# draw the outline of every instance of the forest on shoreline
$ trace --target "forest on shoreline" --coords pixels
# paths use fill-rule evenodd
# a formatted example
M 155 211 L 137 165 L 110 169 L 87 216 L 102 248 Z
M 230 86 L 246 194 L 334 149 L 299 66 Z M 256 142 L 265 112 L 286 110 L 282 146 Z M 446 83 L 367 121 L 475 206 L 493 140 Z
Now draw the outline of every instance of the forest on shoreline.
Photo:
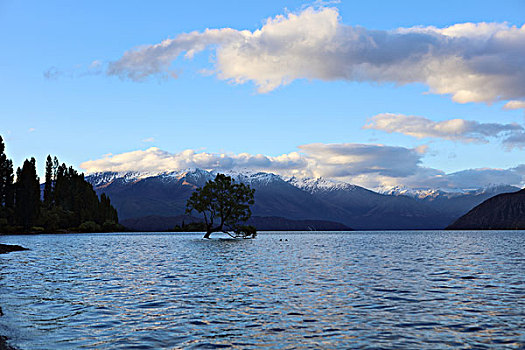
M 5 151 L 5 145 L 0 135 L 0 233 L 43 233 L 88 232 L 109 232 L 120 231 L 124 228 L 119 224 L 117 211 L 111 204 L 109 197 L 103 194 L 99 198 L 95 192 L 92 185 L 84 180 L 84 174 L 78 172 L 64 163 L 60 164 L 57 157 L 52 158 L 49 154 L 46 160 L 45 171 L 45 181 L 42 188 L 37 172 L 35 158 L 26 159 L 21 167 L 14 172 L 12 160 L 7 158 Z

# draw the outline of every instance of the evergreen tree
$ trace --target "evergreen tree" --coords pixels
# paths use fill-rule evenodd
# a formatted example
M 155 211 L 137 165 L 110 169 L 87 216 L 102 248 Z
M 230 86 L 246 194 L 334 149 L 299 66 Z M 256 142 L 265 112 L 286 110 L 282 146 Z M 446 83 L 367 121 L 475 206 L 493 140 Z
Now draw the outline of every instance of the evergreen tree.
M 109 199 L 104 193 L 99 199 L 91 184 L 84 180 L 84 174 L 79 174 L 71 167 L 67 168 L 65 164 L 63 164 L 57 168 L 57 176 L 54 193 L 56 205 L 69 214 L 68 219 L 68 227 L 77 227 L 87 222 L 92 222 L 102 226 L 107 222 L 108 225 L 118 225 L 118 218 L 116 210 L 111 204 Z
M 8 159 L 5 153 L 5 146 L 2 138 L 0 135 L 0 207 L 4 208 L 12 206 L 12 189 L 14 177 L 13 178 L 13 173 L 12 160 Z
M 2 138 L 0 135 L 0 231 L 4 231 L 8 225 L 13 223 L 14 220 L 13 215 L 14 193 L 13 182 L 14 178 L 13 173 L 12 161 L 8 159 L 5 153 L 5 146 Z
M 40 211 L 40 185 L 36 170 L 36 162 L 34 158 L 30 160 L 25 159 L 22 169 L 18 168 L 15 191 L 15 210 L 16 222 L 27 230 L 34 226 L 38 218 Z
M 44 197 L 44 206 L 49 208 L 52 204 L 53 200 L 53 188 L 54 184 L 53 173 L 53 163 L 52 159 L 50 155 L 48 155 L 46 160 L 45 175 Z
M 52 179 L 54 183 L 56 183 L 58 167 L 59 167 L 59 162 L 57 157 L 55 156 L 53 159 L 53 179 Z
M 8 159 L 5 171 L 6 185 L 6 190 L 4 198 L 4 205 L 6 209 L 10 210 L 14 210 L 15 196 L 15 189 L 14 180 L 13 165 L 12 160 Z
M 116 209 L 111 205 L 110 198 L 104 193 L 102 193 L 100 198 L 99 213 L 99 219 L 103 224 L 107 222 L 118 223 L 118 215 Z
M 8 159 L 4 152 L 5 148 L 2 138 L 0 136 L 0 232 L 26 232 L 40 229 L 49 232 L 56 232 L 60 230 L 77 230 L 85 232 L 122 230 L 122 226 L 118 225 L 118 217 L 116 209 L 112 206 L 109 198 L 103 193 L 99 199 L 92 185 L 85 180 L 84 176 L 65 164 L 59 165 L 57 157 L 52 158 L 49 154 L 46 160 L 45 173 L 45 180 L 42 205 L 39 179 L 36 170 L 36 162 L 34 158 L 25 161 L 22 167 L 17 168 L 16 175 L 16 183 L 14 181 L 12 161 Z

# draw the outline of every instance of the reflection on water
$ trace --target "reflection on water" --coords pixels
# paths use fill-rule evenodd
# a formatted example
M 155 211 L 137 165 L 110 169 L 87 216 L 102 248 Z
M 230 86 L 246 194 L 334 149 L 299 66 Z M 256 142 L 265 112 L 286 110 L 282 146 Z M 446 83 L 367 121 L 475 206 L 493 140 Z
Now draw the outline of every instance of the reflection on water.
M 254 348 L 262 345 L 272 348 L 447 348 L 468 347 L 519 348 L 525 345 L 524 321 L 525 317 L 525 232 L 437 232 L 419 232 L 333 233 L 329 234 L 291 233 L 260 234 L 256 240 L 202 240 L 198 234 L 107 234 L 12 236 L 1 237 L 2 243 L 17 243 L 32 249 L 0 256 L 0 303 L 5 315 L 0 318 L 0 333 L 10 336 L 13 344 L 23 349 L 119 348 L 126 349 L 191 348 Z

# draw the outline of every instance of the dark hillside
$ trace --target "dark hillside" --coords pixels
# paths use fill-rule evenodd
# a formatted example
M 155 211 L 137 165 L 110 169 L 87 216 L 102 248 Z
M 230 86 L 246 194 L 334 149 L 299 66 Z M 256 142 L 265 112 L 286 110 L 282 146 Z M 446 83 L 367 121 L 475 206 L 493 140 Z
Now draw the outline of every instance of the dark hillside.
M 514 229 L 525 229 L 525 189 L 517 192 L 501 194 L 493 197 L 489 199 L 477 206 L 446 228 L 452 230 L 481 230 Z

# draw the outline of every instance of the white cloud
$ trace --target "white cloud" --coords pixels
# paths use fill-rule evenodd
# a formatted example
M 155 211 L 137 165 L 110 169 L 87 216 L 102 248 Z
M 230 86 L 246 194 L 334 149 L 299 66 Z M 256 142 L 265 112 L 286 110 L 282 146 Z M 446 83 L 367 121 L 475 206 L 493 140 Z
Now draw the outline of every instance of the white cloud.
M 133 151 L 115 155 L 109 154 L 100 159 L 85 162 L 80 165 L 88 173 L 109 171 L 118 172 L 129 172 L 160 173 L 195 168 L 220 171 L 235 170 L 260 171 L 272 172 L 288 176 L 319 176 L 335 178 L 346 178 L 366 174 L 373 174 L 391 177 L 400 177 L 409 175 L 417 171 L 421 154 L 419 150 L 400 147 L 393 147 L 377 145 L 347 144 L 310 144 L 299 147 L 304 153 L 293 152 L 273 157 L 259 154 L 253 155 L 246 153 L 235 154 L 198 152 L 189 149 L 178 153 L 171 153 L 152 147 L 146 150 Z
M 518 173 L 515 169 L 502 169 L 481 168 L 477 169 L 469 169 L 445 175 L 449 187 L 467 189 L 469 188 L 474 189 L 493 184 L 509 184 L 519 186 L 523 185 L 524 177 Z
M 171 153 L 152 147 L 146 150 L 140 150 L 114 155 L 109 154 L 101 159 L 84 162 L 80 165 L 88 173 L 92 173 L 108 171 L 117 172 L 138 172 L 152 174 L 195 168 L 220 171 L 259 171 L 270 172 L 286 176 L 331 178 L 350 182 L 367 187 L 376 187 L 385 182 L 398 182 L 409 176 L 417 174 L 420 170 L 420 159 L 426 150 L 424 146 L 413 149 L 380 145 L 352 144 L 318 144 L 305 145 L 298 147 L 302 152 L 293 152 L 274 157 L 259 154 L 255 155 L 244 153 L 236 154 L 197 152 L 193 150 L 187 150 L 177 153 Z
M 109 154 L 101 159 L 84 162 L 80 165 L 88 173 L 109 171 L 116 172 L 130 172 L 159 173 L 195 168 L 220 171 L 234 170 L 263 171 L 289 176 L 327 177 L 331 178 L 348 179 L 363 175 L 393 177 L 405 177 L 416 173 L 419 168 L 420 158 L 426 149 L 422 148 L 412 149 L 379 145 L 351 144 L 307 144 L 299 147 L 304 153 L 293 152 L 274 157 L 259 154 L 255 155 L 244 153 L 236 154 L 197 152 L 188 149 L 178 153 L 171 153 L 152 147 L 146 150 L 135 151 L 114 155 Z
M 275 157 L 260 155 L 252 155 L 247 153 L 233 154 L 219 154 L 202 152 L 198 153 L 193 150 L 185 150 L 179 153 L 170 153 L 155 147 L 148 148 L 150 149 L 129 152 L 115 155 L 109 155 L 101 159 L 88 161 L 81 164 L 81 167 L 88 173 L 102 172 L 106 171 L 119 172 L 132 172 L 157 173 L 167 172 L 187 169 L 192 168 L 199 168 L 209 170 L 232 170 L 236 169 L 241 170 L 245 169 L 257 171 L 268 171 L 273 170 L 293 174 L 301 172 L 306 166 L 306 161 L 296 152 L 294 152 Z
M 109 171 L 118 172 L 138 172 L 153 174 L 196 168 L 219 171 L 259 171 L 270 172 L 286 176 L 309 177 L 321 177 L 343 181 L 370 188 L 385 186 L 405 186 L 417 188 L 470 189 L 495 184 L 507 184 L 521 186 L 525 179 L 525 164 L 509 169 L 493 169 L 489 168 L 473 169 L 447 174 L 441 170 L 424 167 L 421 160 L 426 151 L 426 147 L 410 148 L 361 144 L 323 144 L 317 143 L 299 146 L 301 152 L 293 152 L 274 157 L 259 154 L 253 155 L 247 153 L 233 154 L 198 152 L 189 149 L 178 153 L 170 153 L 154 147 L 148 149 L 113 155 L 109 154 L 100 159 L 85 162 L 80 165 L 88 173 Z
M 489 137 L 495 137 L 504 139 L 504 143 L 508 146 L 508 140 L 523 133 L 524 129 L 521 125 L 516 124 L 482 123 L 460 119 L 454 119 L 437 122 L 431 120 L 420 116 L 413 116 L 400 114 L 382 113 L 371 118 L 370 123 L 365 125 L 363 129 L 370 129 L 381 130 L 390 133 L 400 133 L 418 138 L 437 138 L 458 141 L 466 143 L 475 142 L 487 143 Z
M 149 143 L 154 142 L 155 140 L 155 138 L 153 137 L 150 137 L 143 139 L 142 142 Z
M 267 92 L 298 79 L 341 80 L 379 82 L 392 82 L 396 84 L 425 83 L 433 93 L 451 95 L 455 102 L 492 102 L 500 100 L 519 100 L 525 98 L 525 26 L 517 27 L 502 23 L 465 23 L 443 28 L 429 27 L 402 28 L 386 31 L 342 24 L 337 8 L 325 7 L 317 9 L 310 7 L 299 12 L 269 18 L 260 29 L 253 31 L 224 28 L 182 34 L 154 45 L 147 45 L 127 51 L 120 59 L 109 64 L 107 74 L 139 81 L 156 74 L 167 76 L 173 75 L 172 64 L 182 53 L 187 59 L 206 49 L 212 50 L 215 61 L 214 71 L 219 78 L 241 84 L 250 81 L 255 83 L 261 93 Z
M 503 145 L 509 150 L 516 148 L 517 148 L 521 149 L 525 147 L 525 132 L 521 131 L 523 132 L 517 132 L 512 134 L 504 140 L 503 141 Z
M 469 169 L 448 174 L 438 169 L 423 167 L 421 159 L 427 151 L 427 146 L 421 146 L 414 149 L 381 145 L 351 144 L 311 144 L 298 147 L 305 153 L 309 168 L 307 172 L 308 176 L 331 178 L 363 186 L 367 188 L 375 188 L 387 186 L 405 186 L 415 188 L 440 188 L 445 190 L 468 189 L 479 188 L 496 184 L 508 184 L 518 186 L 522 186 L 525 180 L 525 170 L 522 175 L 517 171 L 520 167 L 509 169 L 495 169 L 489 168 Z
M 521 109 L 525 109 L 525 101 L 515 100 L 514 100 L 507 102 L 503 107 L 504 109 L 511 110 Z
M 395 177 L 405 177 L 416 173 L 419 167 L 421 153 L 421 149 L 413 149 L 380 145 L 356 144 L 323 144 L 318 143 L 300 146 L 299 148 L 305 153 L 310 165 L 310 170 L 315 177 L 344 178 L 368 174 L 373 174 L 377 176 Z
M 440 170 L 436 169 L 421 167 L 415 174 L 402 179 L 396 178 L 388 178 L 382 179 L 376 187 L 389 186 L 405 186 L 411 188 L 437 188 L 445 190 L 464 190 L 481 188 L 493 185 L 510 185 L 522 188 L 525 184 L 525 172 L 520 173 L 519 169 L 525 167 L 525 164 L 516 168 L 502 169 L 486 168 L 468 169 L 448 174 Z

